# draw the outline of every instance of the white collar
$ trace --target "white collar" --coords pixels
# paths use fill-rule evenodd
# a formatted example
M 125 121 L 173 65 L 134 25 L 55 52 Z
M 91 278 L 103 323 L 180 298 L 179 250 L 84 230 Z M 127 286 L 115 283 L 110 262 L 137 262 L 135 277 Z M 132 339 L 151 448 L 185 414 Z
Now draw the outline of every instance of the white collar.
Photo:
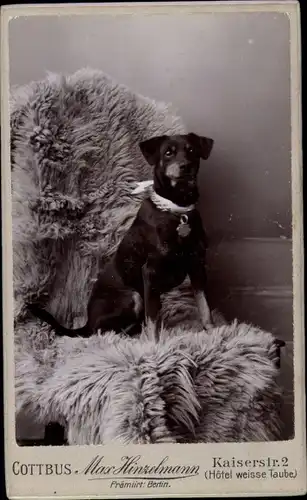
M 178 205 L 174 203 L 170 200 L 159 195 L 154 191 L 153 186 L 153 181 L 140 181 L 137 186 L 132 192 L 132 194 L 139 194 L 144 192 L 148 192 L 152 201 L 160 210 L 165 211 L 169 211 L 175 213 L 183 214 L 191 211 L 195 209 L 195 204 L 184 207 Z

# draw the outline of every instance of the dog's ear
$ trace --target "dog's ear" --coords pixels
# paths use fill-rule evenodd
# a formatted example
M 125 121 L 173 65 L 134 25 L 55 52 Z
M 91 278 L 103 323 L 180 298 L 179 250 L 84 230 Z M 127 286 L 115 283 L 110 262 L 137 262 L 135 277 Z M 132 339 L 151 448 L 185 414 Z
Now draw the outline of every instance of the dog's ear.
M 153 166 L 157 164 L 158 158 L 159 160 L 160 147 L 162 143 L 166 138 L 166 136 L 158 136 L 144 141 L 139 144 L 139 146 L 143 155 L 149 164 Z
M 189 139 L 196 145 L 199 151 L 200 155 L 200 157 L 204 159 L 208 159 L 211 153 L 213 146 L 214 142 L 212 139 L 194 134 L 195 133 L 191 133 L 189 134 L 188 135 Z

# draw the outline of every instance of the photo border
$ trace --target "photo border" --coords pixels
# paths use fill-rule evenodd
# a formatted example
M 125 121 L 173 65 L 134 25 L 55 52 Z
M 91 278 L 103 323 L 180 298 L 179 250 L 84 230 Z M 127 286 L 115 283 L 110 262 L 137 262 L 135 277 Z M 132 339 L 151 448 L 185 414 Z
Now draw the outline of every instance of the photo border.
M 11 6 L 1 7 L 1 52 L 2 70 L 1 74 L 2 208 L 3 311 L 4 379 L 5 471 L 7 491 L 11 498 L 42 498 L 55 497 L 80 499 L 89 498 L 114 498 L 120 496 L 125 498 L 150 497 L 169 497 L 250 496 L 301 494 L 306 493 L 306 448 L 305 379 L 304 300 L 303 178 L 302 157 L 301 40 L 299 3 L 295 1 L 265 2 L 204 2 L 148 3 L 142 2 L 98 4 L 54 4 Z M 293 248 L 294 378 L 294 418 L 295 438 L 288 441 L 252 443 L 167 444 L 135 445 L 115 445 L 52 447 L 19 447 L 15 440 L 14 363 L 13 307 L 11 201 L 11 184 L 9 140 L 10 133 L 9 112 L 9 54 L 8 37 L 9 21 L 16 16 L 81 15 L 91 15 L 95 14 L 116 15 L 130 12 L 133 6 L 148 14 L 179 12 L 185 13 L 226 12 L 270 12 L 283 13 L 289 17 L 290 27 L 291 105 L 291 156 Z M 204 467 L 209 467 L 212 456 L 217 453 L 229 456 L 256 458 L 260 456 L 289 457 L 292 469 L 298 471 L 296 480 L 267 481 L 265 485 L 258 480 L 241 481 L 204 481 L 202 477 L 173 486 L 171 490 L 160 489 L 154 493 L 144 489 L 131 494 L 127 489 L 121 493 L 117 490 L 107 490 L 102 494 L 96 493 L 103 488 L 100 481 L 94 490 L 84 479 L 70 476 L 50 479 L 54 484 L 52 491 L 46 477 L 17 477 L 12 475 L 12 463 L 15 459 L 25 463 L 39 463 L 72 461 L 77 468 L 80 463 L 85 464 L 96 454 L 108 455 L 108 460 L 113 464 L 128 449 L 131 454 L 141 453 L 145 461 L 154 462 L 166 455 L 179 454 L 181 446 L 185 458 L 190 457 Z M 81 460 L 75 456 L 77 447 Z M 207 456 L 203 458 L 204 446 Z

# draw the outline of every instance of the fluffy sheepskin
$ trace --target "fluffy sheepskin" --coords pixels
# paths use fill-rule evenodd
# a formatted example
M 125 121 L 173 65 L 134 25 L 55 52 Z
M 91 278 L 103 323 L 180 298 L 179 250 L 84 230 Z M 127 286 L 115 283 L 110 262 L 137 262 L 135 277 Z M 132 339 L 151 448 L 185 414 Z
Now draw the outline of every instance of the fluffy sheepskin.
M 45 80 L 11 90 L 11 136 L 13 227 L 16 411 L 30 411 L 40 422 L 59 421 L 66 425 L 69 444 L 95 444 L 117 441 L 125 443 L 255 441 L 278 439 L 280 394 L 277 383 L 276 352 L 273 335 L 248 325 L 235 323 L 224 326 L 217 316 L 216 328 L 208 335 L 202 331 L 188 281 L 167 295 L 163 299 L 164 330 L 161 340 L 157 345 L 147 338 L 145 329 L 139 338 L 131 339 L 111 333 L 86 339 L 55 338 L 50 327 L 27 315 L 25 302 L 39 300 L 66 326 L 79 327 L 85 322 L 87 300 L 99 266 L 115 251 L 118 243 L 131 224 L 143 197 L 130 194 L 136 182 L 151 178 L 151 170 L 140 153 L 138 142 L 155 135 L 185 132 L 185 126 L 171 106 L 139 95 L 100 72 L 86 69 L 69 76 L 49 75 Z

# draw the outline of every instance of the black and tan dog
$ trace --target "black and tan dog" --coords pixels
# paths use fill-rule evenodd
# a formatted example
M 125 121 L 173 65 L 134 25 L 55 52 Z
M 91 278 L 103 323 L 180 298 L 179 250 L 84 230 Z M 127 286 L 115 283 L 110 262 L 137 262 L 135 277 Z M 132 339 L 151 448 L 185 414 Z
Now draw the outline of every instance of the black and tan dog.
M 155 137 L 139 144 L 145 158 L 154 170 L 154 180 L 148 196 L 143 202 L 131 227 L 123 239 L 113 257 L 100 273 L 94 285 L 89 301 L 87 311 L 88 318 L 85 326 L 77 329 L 68 329 L 62 326 L 45 310 L 34 304 L 29 305 L 30 310 L 37 316 L 51 325 L 59 335 L 88 337 L 98 331 L 112 330 L 129 332 L 130 325 L 141 324 L 144 318 L 157 339 L 160 321 L 161 295 L 182 283 L 188 275 L 195 295 L 202 324 L 205 329 L 211 326 L 211 316 L 206 297 L 206 274 L 205 270 L 206 238 L 202 225 L 201 217 L 194 206 L 198 199 L 197 176 L 201 159 L 208 159 L 213 146 L 213 140 L 191 133 L 184 135 Z

